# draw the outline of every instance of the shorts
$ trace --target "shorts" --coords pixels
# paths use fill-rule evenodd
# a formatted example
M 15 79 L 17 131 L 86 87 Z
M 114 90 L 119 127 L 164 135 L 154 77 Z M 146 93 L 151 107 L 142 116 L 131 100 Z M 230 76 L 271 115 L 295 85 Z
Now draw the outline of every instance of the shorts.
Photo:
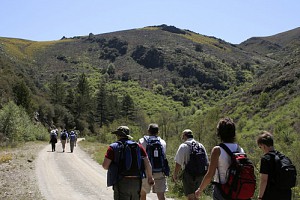
M 203 177 L 204 176 L 193 176 L 188 173 L 184 171 L 183 174 L 183 187 L 185 196 L 188 196 L 190 194 L 194 194 L 194 193 L 199 187 L 202 181 Z
M 148 179 L 146 178 L 145 177 L 142 181 L 142 191 L 143 189 L 146 193 L 150 193 L 151 190 L 151 188 L 153 193 L 157 193 L 164 192 L 168 191 L 167 185 L 167 181 L 166 177 L 163 172 L 158 172 L 160 173 L 153 173 L 153 177 L 154 179 L 155 185 L 152 186 L 148 184 Z

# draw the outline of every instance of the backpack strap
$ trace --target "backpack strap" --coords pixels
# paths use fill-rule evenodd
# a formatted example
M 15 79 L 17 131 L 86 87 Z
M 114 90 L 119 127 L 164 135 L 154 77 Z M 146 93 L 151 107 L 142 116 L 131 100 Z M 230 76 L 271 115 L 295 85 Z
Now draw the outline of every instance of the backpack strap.
M 225 150 L 227 154 L 231 157 L 233 157 L 233 152 L 227 147 L 228 146 L 223 143 L 220 143 L 219 146 Z M 237 145 L 237 151 L 235 152 L 241 152 L 241 149 L 239 145 Z

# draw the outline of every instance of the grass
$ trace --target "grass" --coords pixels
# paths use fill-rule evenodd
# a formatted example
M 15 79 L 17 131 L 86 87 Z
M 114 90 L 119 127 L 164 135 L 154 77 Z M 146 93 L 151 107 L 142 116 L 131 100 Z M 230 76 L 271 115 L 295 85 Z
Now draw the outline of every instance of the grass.
M 12 160 L 12 154 L 10 153 L 2 153 L 4 154 L 0 154 L 0 165 L 2 163 L 6 163 Z

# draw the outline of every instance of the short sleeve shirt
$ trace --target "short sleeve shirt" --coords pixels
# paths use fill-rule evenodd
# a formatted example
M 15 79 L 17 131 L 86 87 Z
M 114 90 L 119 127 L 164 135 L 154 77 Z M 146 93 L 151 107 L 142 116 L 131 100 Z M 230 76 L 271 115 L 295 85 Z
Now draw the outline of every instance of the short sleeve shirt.
M 291 191 L 290 189 L 286 190 L 284 190 L 277 188 L 276 187 L 273 183 L 272 185 L 272 180 L 274 179 L 275 171 L 275 163 L 274 156 L 268 153 L 264 155 L 263 155 L 261 159 L 260 172 L 262 174 L 267 174 L 268 176 L 268 180 L 266 189 L 264 193 L 263 198 L 265 200 L 274 200 L 279 199 L 290 200 L 291 198 Z

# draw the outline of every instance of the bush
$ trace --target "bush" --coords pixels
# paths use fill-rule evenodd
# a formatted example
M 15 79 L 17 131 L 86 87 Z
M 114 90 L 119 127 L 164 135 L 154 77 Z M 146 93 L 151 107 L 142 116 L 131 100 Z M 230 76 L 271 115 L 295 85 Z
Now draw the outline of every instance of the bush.
M 23 141 L 47 140 L 49 139 L 49 137 L 46 129 L 40 124 L 34 124 L 24 109 L 19 107 L 15 104 L 12 102 L 8 102 L 0 111 L 0 131 L 2 134 L 2 141 L 0 141 L 3 145 L 3 142 L 9 143 L 13 143 Z

